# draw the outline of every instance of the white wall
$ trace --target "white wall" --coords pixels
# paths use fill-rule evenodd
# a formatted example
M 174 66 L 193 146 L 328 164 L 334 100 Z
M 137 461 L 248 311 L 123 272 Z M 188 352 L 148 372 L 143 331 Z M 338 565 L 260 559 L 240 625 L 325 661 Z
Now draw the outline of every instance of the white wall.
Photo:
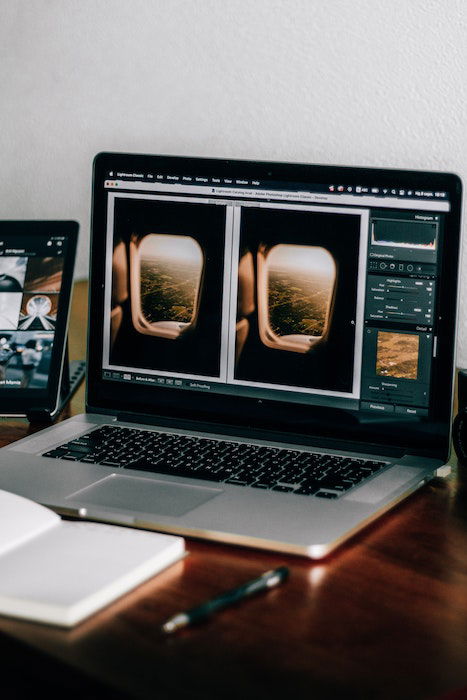
M 460 0 L 145 0 L 0 0 L 0 218 L 76 218 L 82 225 L 77 277 L 87 275 L 91 162 L 95 153 L 102 150 L 287 160 L 356 165 L 454 170 L 467 181 L 466 85 L 467 79 L 467 3 Z M 459 363 L 467 367 L 467 283 L 463 284 Z

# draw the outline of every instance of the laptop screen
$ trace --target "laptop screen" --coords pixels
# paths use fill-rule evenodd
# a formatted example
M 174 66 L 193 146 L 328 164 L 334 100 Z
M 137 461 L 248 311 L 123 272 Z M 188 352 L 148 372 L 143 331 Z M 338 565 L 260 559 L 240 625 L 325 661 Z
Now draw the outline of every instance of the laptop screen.
M 191 406 L 198 396 L 201 408 L 228 415 L 229 402 L 263 412 L 273 424 L 288 407 L 295 418 L 315 416 L 332 427 L 338 417 L 361 432 L 390 434 L 398 426 L 410 436 L 435 424 L 441 432 L 438 399 L 443 396 L 446 410 L 450 392 L 438 386 L 441 375 L 451 383 L 454 333 L 457 244 L 447 245 L 446 231 L 453 228 L 452 182 L 430 181 L 426 173 L 399 174 L 395 172 L 302 167 L 244 163 L 195 159 L 134 158 L 103 155 L 95 174 L 94 239 L 99 225 L 99 273 L 103 284 L 98 383 L 148 402 L 151 395 L 157 404 Z M 442 308 L 451 300 L 450 320 L 445 327 Z M 451 280 L 444 280 L 447 263 Z

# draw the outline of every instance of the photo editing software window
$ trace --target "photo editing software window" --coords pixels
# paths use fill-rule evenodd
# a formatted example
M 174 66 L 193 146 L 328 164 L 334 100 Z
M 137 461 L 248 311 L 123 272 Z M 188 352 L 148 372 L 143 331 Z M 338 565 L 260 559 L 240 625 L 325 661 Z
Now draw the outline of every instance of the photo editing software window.
M 62 281 L 63 262 L 65 253 L 66 239 L 58 235 L 22 235 L 14 234 L 0 239 L 0 389 L 45 389 L 47 385 L 57 318 L 58 303 Z
M 436 311 L 443 218 L 450 208 L 446 193 L 325 184 L 313 186 L 211 177 L 109 172 L 104 184 L 107 197 L 105 316 L 102 375 L 104 379 L 164 388 L 281 400 L 405 416 L 429 416 L 430 382 L 437 352 Z

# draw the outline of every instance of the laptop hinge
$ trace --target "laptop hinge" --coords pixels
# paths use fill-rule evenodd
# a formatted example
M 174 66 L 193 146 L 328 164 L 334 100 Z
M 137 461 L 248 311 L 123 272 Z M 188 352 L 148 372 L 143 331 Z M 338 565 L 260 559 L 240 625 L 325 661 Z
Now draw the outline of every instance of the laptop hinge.
M 378 445 L 355 443 L 306 435 L 285 432 L 281 433 L 277 431 L 254 427 L 205 422 L 179 418 L 172 418 L 153 415 L 122 413 L 117 413 L 116 420 L 127 423 L 133 423 L 201 432 L 222 436 L 241 437 L 245 439 L 256 439 L 271 442 L 279 442 L 348 452 L 376 454 L 390 458 L 397 458 L 402 457 L 404 453 L 401 449 L 388 448 L 384 449 Z
M 442 466 L 443 462 L 441 459 L 426 457 L 418 455 L 405 454 L 402 458 L 398 460 L 398 465 L 408 466 L 412 466 L 416 467 L 421 465 L 424 467 L 436 469 Z

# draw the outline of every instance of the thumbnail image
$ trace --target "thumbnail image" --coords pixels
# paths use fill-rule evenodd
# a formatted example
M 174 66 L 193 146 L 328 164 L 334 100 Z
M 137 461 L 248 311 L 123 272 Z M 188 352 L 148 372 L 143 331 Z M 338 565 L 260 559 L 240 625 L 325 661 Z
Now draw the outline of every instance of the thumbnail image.
M 240 227 L 234 380 L 293 388 L 297 387 L 349 393 L 353 392 L 358 280 L 358 267 L 361 235 L 360 216 L 320 212 L 249 207 L 242 210 Z
M 145 369 L 219 378 L 220 370 L 226 210 L 222 205 L 201 205 L 152 199 L 134 199 L 123 196 L 115 198 L 109 362 L 112 366 Z
M 63 266 L 63 258 L 57 257 L 48 257 L 44 258 L 30 258 L 28 262 L 26 275 L 24 283 L 24 290 L 28 292 L 59 292 L 61 287 Z
M 27 258 L 23 257 L 12 257 L 6 256 L 4 257 L 0 257 L 0 292 L 20 292 L 22 291 L 25 278 Z
M 5 330 L 17 330 L 20 311 L 22 296 L 21 292 L 18 293 L 14 292 L 0 292 L 0 329 Z
M 5 383 L 5 373 L 7 365 L 11 361 L 15 354 L 15 349 L 14 344 L 12 348 L 11 339 L 13 334 L 0 332 L 0 385 Z
M 378 331 L 377 342 L 376 375 L 385 376 L 414 380 L 412 379 L 417 379 L 418 373 L 419 343 L 419 336 L 415 334 L 382 331 Z
M 57 314 L 58 294 L 39 294 L 24 294 L 21 306 L 18 328 L 22 330 L 53 330 L 55 327 Z
M 48 380 L 53 342 L 53 333 L 48 333 L 33 331 L 19 331 L 12 333 L 0 333 L 0 388 L 38 388 L 45 388 Z

